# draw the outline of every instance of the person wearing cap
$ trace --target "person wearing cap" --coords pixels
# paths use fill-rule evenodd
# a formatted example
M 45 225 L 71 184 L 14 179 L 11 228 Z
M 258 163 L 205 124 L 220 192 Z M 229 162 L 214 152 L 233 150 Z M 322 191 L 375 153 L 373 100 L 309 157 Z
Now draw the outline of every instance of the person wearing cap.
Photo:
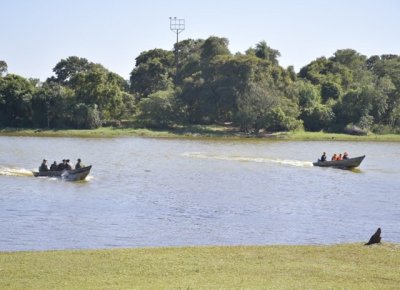
M 49 169 L 47 165 L 47 160 L 45 159 L 43 159 L 43 161 L 39 168 L 39 172 L 49 171 Z
M 82 164 L 81 163 L 81 159 L 79 158 L 78 157 L 77 162 L 75 166 L 75 169 L 79 169 L 83 167 L 86 167 Z

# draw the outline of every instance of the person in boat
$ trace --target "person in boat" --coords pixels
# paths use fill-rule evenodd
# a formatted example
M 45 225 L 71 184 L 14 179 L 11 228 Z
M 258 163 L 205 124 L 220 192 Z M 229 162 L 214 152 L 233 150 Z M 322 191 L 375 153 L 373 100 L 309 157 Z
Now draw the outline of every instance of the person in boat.
M 81 163 L 81 159 L 79 158 L 78 157 L 77 162 L 75 166 L 75 169 L 79 169 L 85 167 L 85 165 Z
M 323 153 L 319 161 L 321 162 L 325 162 L 327 159 L 326 152 L 323 152 Z
M 72 168 L 70 164 L 69 165 L 70 160 L 68 159 L 66 160 L 65 169 L 68 170 L 72 170 Z
M 64 158 L 61 163 L 58 164 L 57 169 L 59 171 L 61 171 L 65 169 L 66 165 L 66 161 Z
M 346 152 L 344 152 L 343 157 L 344 161 L 346 159 L 349 159 L 348 153 Z
M 52 165 L 51 163 L 50 170 L 51 171 L 57 171 L 57 166 L 58 168 L 57 163 L 55 160 Z
M 39 172 L 49 171 L 49 169 L 47 165 L 47 160 L 45 159 L 43 159 L 43 161 L 39 168 Z
M 337 159 L 337 154 L 336 153 L 332 156 L 331 161 L 336 161 Z
M 338 155 L 336 160 L 343 160 L 342 155 L 343 154 L 339 154 L 339 157 Z

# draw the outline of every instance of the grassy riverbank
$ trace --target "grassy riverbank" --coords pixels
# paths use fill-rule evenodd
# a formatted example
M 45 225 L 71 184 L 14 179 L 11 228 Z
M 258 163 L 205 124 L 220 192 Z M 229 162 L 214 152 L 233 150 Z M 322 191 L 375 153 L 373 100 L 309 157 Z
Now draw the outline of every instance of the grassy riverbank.
M 367 246 L 358 243 L 354 244 L 323 246 L 258 246 L 236 247 L 204 247 L 170 248 L 91 250 L 0 253 L 0 289 L 228 289 L 398 289 L 400 282 L 400 244 L 386 244 Z
M 323 141 L 379 141 L 400 142 L 400 134 L 390 134 L 382 135 L 370 134 L 366 136 L 356 136 L 352 135 L 318 132 L 306 132 L 302 131 L 288 132 L 283 132 L 268 134 L 264 133 L 259 135 L 247 134 L 240 132 L 237 128 L 222 126 L 204 126 L 197 125 L 193 126 L 181 127 L 169 130 L 155 130 L 127 128 L 118 128 L 104 127 L 93 130 L 42 130 L 26 129 L 6 128 L 0 129 L 0 136 L 25 136 L 48 137 L 69 137 L 92 138 L 104 138 L 123 137 L 136 136 L 156 138 L 213 138 L 236 139 L 241 139 L 245 138 L 257 140 L 295 140 L 300 141 L 304 140 Z

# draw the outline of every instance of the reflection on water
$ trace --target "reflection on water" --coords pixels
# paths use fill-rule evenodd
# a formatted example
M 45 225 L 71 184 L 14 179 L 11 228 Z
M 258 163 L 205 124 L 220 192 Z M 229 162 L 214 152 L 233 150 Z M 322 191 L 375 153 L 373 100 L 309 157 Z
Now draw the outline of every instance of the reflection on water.
M 400 202 L 400 166 L 393 157 L 399 155 L 399 146 L 395 143 L 305 142 L 201 141 L 145 139 L 140 138 L 91 139 L 0 137 L 0 175 L 0 251 L 122 247 L 263 244 L 324 244 L 366 241 L 377 227 L 381 227 L 384 241 L 400 242 L 400 231 L 398 227 Z M 58 179 L 34 178 L 30 168 L 37 168 L 43 158 L 54 160 L 81 158 L 85 164 L 92 164 L 93 168 L 87 180 L 82 182 L 66 182 Z M 347 170 L 313 167 L 312 163 L 324 150 L 328 153 L 347 151 L 353 156 L 367 154 L 359 169 Z

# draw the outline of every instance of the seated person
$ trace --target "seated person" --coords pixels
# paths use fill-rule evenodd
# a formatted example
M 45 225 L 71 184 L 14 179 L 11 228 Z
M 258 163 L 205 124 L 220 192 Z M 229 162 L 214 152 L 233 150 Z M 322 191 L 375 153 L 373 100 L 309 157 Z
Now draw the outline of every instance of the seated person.
M 52 165 L 51 163 L 50 170 L 51 171 L 57 171 L 57 164 L 55 160 Z
M 320 159 L 321 163 L 322 162 L 326 161 L 327 157 L 326 158 L 326 154 L 324 151 L 323 154 Z
M 75 169 L 79 169 L 85 167 L 81 162 L 81 159 L 79 158 L 78 157 L 77 162 L 75 166 Z
M 64 170 L 66 165 L 66 161 L 67 160 L 63 159 L 61 164 L 60 162 L 57 167 L 57 170 L 60 171 Z
M 49 171 L 49 169 L 47 165 L 47 160 L 45 159 L 43 159 L 43 161 L 39 168 L 39 172 Z
M 69 165 L 70 160 L 68 159 L 67 159 L 65 165 L 65 169 L 68 170 L 72 170 L 72 168 L 70 164 Z
M 344 152 L 343 159 L 349 159 L 348 153 L 346 152 Z

